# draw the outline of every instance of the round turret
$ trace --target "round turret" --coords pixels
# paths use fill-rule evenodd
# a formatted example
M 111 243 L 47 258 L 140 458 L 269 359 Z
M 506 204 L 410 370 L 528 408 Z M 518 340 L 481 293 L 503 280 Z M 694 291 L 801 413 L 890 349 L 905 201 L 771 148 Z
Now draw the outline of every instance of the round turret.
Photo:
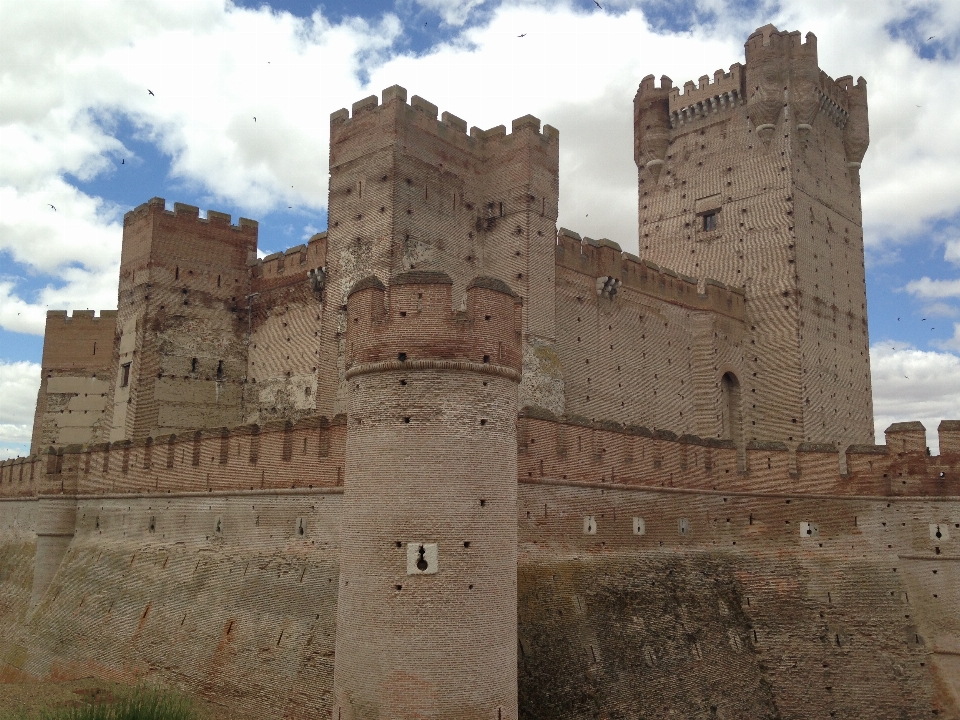
M 336 720 L 439 718 L 502 720 L 517 718 L 517 519 L 516 412 L 521 363 L 519 300 L 502 281 L 478 277 L 467 286 L 466 311 L 453 312 L 452 281 L 443 273 L 413 272 L 394 277 L 388 292 L 377 278 L 361 279 L 348 293 L 345 376 L 349 390 L 333 708 Z

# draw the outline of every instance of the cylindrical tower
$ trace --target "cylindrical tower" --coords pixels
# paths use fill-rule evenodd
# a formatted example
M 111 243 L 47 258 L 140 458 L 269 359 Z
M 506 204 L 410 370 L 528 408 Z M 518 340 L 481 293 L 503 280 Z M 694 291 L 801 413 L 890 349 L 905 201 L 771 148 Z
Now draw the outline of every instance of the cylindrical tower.
M 517 718 L 517 488 L 516 441 L 517 394 L 522 361 L 519 300 L 503 281 L 477 277 L 466 288 L 466 311 L 453 312 L 452 282 L 445 273 L 415 271 L 393 277 L 389 293 L 375 276 L 357 282 L 347 302 L 346 365 L 349 399 L 333 705 L 334 720 L 457 718 L 461 720 L 513 720 Z

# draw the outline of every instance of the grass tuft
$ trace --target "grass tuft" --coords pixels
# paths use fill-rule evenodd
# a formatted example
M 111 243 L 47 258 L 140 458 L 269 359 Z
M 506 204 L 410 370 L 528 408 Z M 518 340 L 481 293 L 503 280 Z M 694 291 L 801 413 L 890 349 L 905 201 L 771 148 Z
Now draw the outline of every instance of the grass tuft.
M 95 699 L 91 702 L 74 707 L 47 710 L 40 715 L 40 720 L 197 720 L 198 716 L 193 704 L 189 699 L 171 691 L 145 686 L 138 686 L 129 693 L 116 698 L 110 697 Z

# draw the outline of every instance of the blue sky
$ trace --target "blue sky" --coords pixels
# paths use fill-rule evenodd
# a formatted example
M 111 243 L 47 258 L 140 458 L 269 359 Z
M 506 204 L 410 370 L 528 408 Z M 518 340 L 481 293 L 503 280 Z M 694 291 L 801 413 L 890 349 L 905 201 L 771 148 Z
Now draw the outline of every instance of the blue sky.
M 939 417 L 960 417 L 960 121 L 952 105 L 960 90 L 960 2 L 876 0 L 813 0 L 730 2 L 723 0 L 599 0 L 523 1 L 417 0 L 354 2 L 179 0 L 105 0 L 97 4 L 0 0 L 0 209 L 0 455 L 25 451 L 37 384 L 45 309 L 115 308 L 121 214 L 154 195 L 259 220 L 263 253 L 292 247 L 326 226 L 327 118 L 330 112 L 395 83 L 484 128 L 530 112 L 561 129 L 561 224 L 594 237 L 608 237 L 636 252 L 636 172 L 632 159 L 632 96 L 645 74 L 669 74 L 677 85 L 741 60 L 747 34 L 765 22 L 818 35 L 821 67 L 834 77 L 864 75 L 869 81 L 872 143 L 862 170 L 870 332 L 878 431 L 894 420 L 921 418 L 932 432 Z

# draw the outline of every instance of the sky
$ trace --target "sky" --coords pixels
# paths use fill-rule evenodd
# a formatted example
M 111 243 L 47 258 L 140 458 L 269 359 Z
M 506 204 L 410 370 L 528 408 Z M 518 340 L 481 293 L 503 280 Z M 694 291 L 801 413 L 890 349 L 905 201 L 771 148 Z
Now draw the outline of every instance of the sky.
M 259 220 L 261 255 L 291 247 L 326 227 L 329 113 L 397 83 L 482 129 L 531 113 L 560 130 L 560 225 L 593 237 L 606 237 L 637 253 L 636 168 L 633 161 L 632 100 L 642 76 L 667 74 L 677 86 L 743 60 L 743 43 L 752 30 L 766 24 L 817 35 L 821 68 L 833 77 L 864 76 L 868 81 L 871 144 L 861 170 L 867 271 L 868 312 L 877 436 L 893 421 L 921 420 L 936 454 L 936 426 L 942 418 L 960 418 L 960 112 L 960 4 L 954 0 L 599 0 L 449 0 L 343 1 L 279 0 L 0 0 L 0 352 L 0 458 L 27 453 L 37 389 L 46 309 L 115 309 L 123 213 L 154 196 Z

